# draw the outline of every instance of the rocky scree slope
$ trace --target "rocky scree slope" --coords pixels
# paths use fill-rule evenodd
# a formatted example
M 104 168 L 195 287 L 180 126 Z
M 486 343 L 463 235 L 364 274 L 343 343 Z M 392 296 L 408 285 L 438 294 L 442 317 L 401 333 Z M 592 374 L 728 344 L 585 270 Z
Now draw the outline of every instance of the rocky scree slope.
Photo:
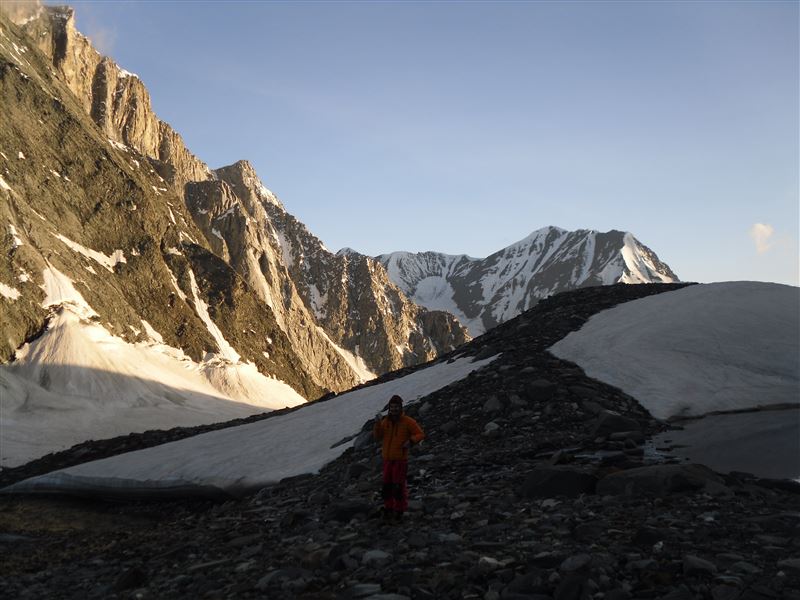
M 391 598 L 473 598 L 525 600 L 611 598 L 794 600 L 800 597 L 800 495 L 795 488 L 738 474 L 720 476 L 698 465 L 683 465 L 645 451 L 644 439 L 664 425 L 653 420 L 632 397 L 586 377 L 578 368 L 545 352 L 547 347 L 582 324 L 596 310 L 640 296 L 675 289 L 671 286 L 617 286 L 583 289 L 551 298 L 458 351 L 487 356 L 502 353 L 496 361 L 408 408 L 429 433 L 410 461 L 411 505 L 405 525 L 383 525 L 378 515 L 379 451 L 368 439 L 369 422 L 354 447 L 317 474 L 289 479 L 249 497 L 216 504 L 186 500 L 159 504 L 95 505 L 3 497 L 0 501 L 0 529 L 16 550 L 1 556 L 0 591 L 11 597 L 90 598 L 94 597 Z
M 124 155 L 123 163 L 111 162 L 109 168 L 121 167 L 124 172 L 144 170 L 152 180 L 144 183 L 139 192 L 167 210 L 158 216 L 166 222 L 176 220 L 178 239 L 158 244 L 174 257 L 184 241 L 204 247 L 239 275 L 259 307 L 255 312 L 271 311 L 282 335 L 272 336 L 273 328 L 259 329 L 244 323 L 246 313 L 235 308 L 231 318 L 243 325 L 242 334 L 252 330 L 263 340 L 287 339 L 294 355 L 287 368 L 307 372 L 308 386 L 285 380 L 309 399 L 326 390 L 344 390 L 377 373 L 427 360 L 468 340 L 466 332 L 449 314 L 429 312 L 413 304 L 387 280 L 376 262 L 338 259 L 285 210 L 275 196 L 264 187 L 248 163 L 242 162 L 214 172 L 188 152 L 177 134 L 153 114 L 148 92 L 139 78 L 121 69 L 111 59 L 101 56 L 74 27 L 74 13 L 69 7 L 44 7 L 31 3 L 14 15 L 24 34 L 5 21 L 2 50 L 10 65 L 25 77 L 61 84 L 45 92 L 71 108 L 78 124 L 92 130 L 86 134 L 107 151 Z M 125 199 L 126 217 L 118 219 L 117 230 L 126 227 L 139 205 L 124 190 L 83 180 L 90 175 L 72 172 L 68 179 L 89 200 L 117 195 Z M 18 173 L 32 167 L 16 159 L 18 151 L 25 155 L 23 140 L 8 138 L 4 148 L 16 148 L 6 153 L 5 178 L 16 184 Z M 112 245 L 113 238 L 102 240 L 99 226 L 91 243 L 75 229 L 68 238 L 92 249 Z M 51 148 L 53 166 L 70 164 L 79 157 L 63 155 L 63 146 Z M 223 326 L 227 341 L 249 360 L 252 354 L 238 349 L 242 336 Z M 43 126 L 50 113 L 30 114 L 24 122 Z M 25 101 L 32 88 L 22 86 L 6 99 Z M 1 193 L 22 195 L 28 191 L 8 183 Z M 276 369 L 264 371 L 261 358 L 255 362 L 261 371 L 276 375 Z M 276 355 L 273 350 L 259 348 L 257 355 Z M 40 145 L 57 138 L 41 136 Z M 141 329 L 137 319 L 125 324 Z M 183 347 L 194 357 L 197 349 Z M 52 213 L 42 210 L 38 213 L 49 218 Z M 19 231 L 20 227 L 9 221 L 9 226 Z M 82 151 L 73 144 L 71 152 Z M 78 118 L 81 112 L 90 119 Z
M 448 311 L 456 315 L 463 324 L 467 325 L 471 335 L 476 336 L 532 307 L 541 299 L 556 293 L 578 288 L 617 283 L 664 283 L 677 282 L 678 278 L 670 268 L 630 233 L 613 230 L 605 233 L 585 230 L 568 231 L 555 227 L 546 227 L 534 232 L 524 239 L 482 259 L 432 252 L 415 253 L 397 252 L 376 257 L 386 268 L 392 281 L 413 301 L 424 306 Z

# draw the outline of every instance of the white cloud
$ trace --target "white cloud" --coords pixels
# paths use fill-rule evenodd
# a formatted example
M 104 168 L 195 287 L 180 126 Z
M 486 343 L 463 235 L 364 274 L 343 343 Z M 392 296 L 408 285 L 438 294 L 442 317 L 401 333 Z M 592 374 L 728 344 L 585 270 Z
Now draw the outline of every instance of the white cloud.
M 769 240 L 774 233 L 774 229 L 771 225 L 759 223 L 755 223 L 750 229 L 749 234 L 755 243 L 757 253 L 762 254 L 768 251 L 773 246 L 773 242 Z

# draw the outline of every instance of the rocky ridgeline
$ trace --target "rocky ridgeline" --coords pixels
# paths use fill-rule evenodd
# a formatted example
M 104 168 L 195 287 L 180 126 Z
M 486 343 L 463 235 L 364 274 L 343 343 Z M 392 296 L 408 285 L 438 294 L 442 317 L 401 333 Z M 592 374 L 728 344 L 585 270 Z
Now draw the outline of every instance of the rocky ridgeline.
M 12 361 L 17 348 L 43 331 L 49 315 L 42 307 L 41 273 L 52 266 L 72 280 L 112 333 L 134 343 L 148 340 L 140 321 L 145 320 L 170 344 L 196 360 L 220 350 L 193 304 L 192 276 L 224 337 L 242 358 L 256 365 L 261 373 L 285 381 L 307 399 L 350 388 L 371 375 L 351 367 L 341 348 L 363 359 L 367 370 L 375 374 L 425 362 L 464 343 L 470 336 L 451 314 L 418 307 L 390 282 L 381 264 L 371 258 L 334 255 L 264 187 L 251 165 L 244 161 L 212 171 L 187 150 L 177 133 L 153 114 L 148 91 L 141 80 L 102 55 L 75 29 L 73 9 L 28 3 L 12 6 L 0 2 L 0 200 L 0 283 L 14 289 L 0 296 L 0 362 Z M 87 262 L 87 251 L 117 256 L 120 262 L 100 272 Z
M 51 62 L 52 66 L 74 94 L 84 110 L 109 138 L 133 148 L 144 156 L 157 160 L 163 168 L 160 174 L 180 191 L 187 181 L 205 180 L 211 177 L 210 169 L 187 149 L 180 135 L 154 114 L 148 90 L 138 77 L 120 68 L 111 58 L 103 56 L 93 47 L 90 41 L 75 28 L 75 10 L 67 6 L 42 6 L 38 0 L 19 4 L 17 10 L 9 12 L 11 19 L 20 25 L 28 37 Z
M 636 283 L 670 283 L 679 281 L 677 275 L 650 249 L 641 243 L 630 233 L 614 230 L 605 233 L 587 230 L 568 231 L 550 226 L 535 231 L 524 239 L 481 259 L 429 251 L 420 253 L 396 252 L 375 257 L 385 266 L 393 281 L 412 300 L 424 306 L 430 301 L 427 282 L 431 277 L 446 281 L 452 292 L 450 310 L 459 317 L 475 337 L 530 308 L 543 298 L 568 290 L 613 282 Z M 437 297 L 433 301 L 439 308 L 447 298 Z
M 248 497 L 220 502 L 189 500 L 152 504 L 102 505 L 6 496 L 0 502 L 0 595 L 17 598 L 357 598 L 388 599 L 464 598 L 522 600 L 555 600 L 651 598 L 733 600 L 800 600 L 800 494 L 789 484 L 775 485 L 744 474 L 719 475 L 701 466 L 681 464 L 647 446 L 648 435 L 667 426 L 652 419 L 633 398 L 585 376 L 577 366 L 555 358 L 544 350 L 602 307 L 678 286 L 616 286 L 586 289 L 554 297 L 460 349 L 459 354 L 502 355 L 488 366 L 407 408 L 429 435 L 410 460 L 411 507 L 403 525 L 384 525 L 379 515 L 380 459 L 366 423 L 350 449 L 316 475 L 298 476 Z
M 470 338 L 467 332 L 452 315 L 439 311 L 430 311 L 413 303 L 390 281 L 382 265 L 372 258 L 355 254 L 340 255 L 332 253 L 299 221 L 285 210 L 280 201 L 264 187 L 253 167 L 246 160 L 215 170 L 216 180 L 187 185 L 186 199 L 195 223 L 211 243 L 214 252 L 225 259 L 273 311 L 308 371 L 322 385 L 336 391 L 346 390 L 361 381 L 346 365 L 341 355 L 330 347 L 330 341 L 363 359 L 369 371 L 380 374 L 406 366 L 421 364 L 462 344 Z

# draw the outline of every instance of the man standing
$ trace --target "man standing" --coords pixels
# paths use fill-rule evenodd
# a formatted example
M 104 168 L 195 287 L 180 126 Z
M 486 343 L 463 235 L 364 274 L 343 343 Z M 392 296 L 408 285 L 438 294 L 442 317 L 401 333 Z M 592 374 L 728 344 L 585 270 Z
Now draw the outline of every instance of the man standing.
M 384 503 L 384 518 L 390 521 L 400 522 L 408 506 L 407 471 L 408 450 L 412 444 L 420 443 L 426 437 L 416 421 L 403 413 L 403 399 L 395 394 L 388 402 L 388 417 L 383 417 L 379 412 L 376 416 L 373 435 L 376 440 L 382 440 L 383 476 L 383 485 L 382 492 Z

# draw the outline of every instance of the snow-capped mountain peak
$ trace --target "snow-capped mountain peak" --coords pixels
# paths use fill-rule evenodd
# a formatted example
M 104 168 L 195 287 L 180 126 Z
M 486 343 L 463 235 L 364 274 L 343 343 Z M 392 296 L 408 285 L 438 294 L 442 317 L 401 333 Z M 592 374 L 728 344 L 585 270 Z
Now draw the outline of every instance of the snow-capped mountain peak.
M 384 265 L 392 281 L 417 303 L 430 309 L 445 310 L 457 316 L 474 337 L 531 307 L 540 299 L 561 291 L 583 287 L 616 283 L 676 282 L 678 278 L 650 249 L 643 245 L 630 233 L 613 230 L 606 233 L 590 230 L 569 231 L 553 226 L 536 230 L 523 239 L 482 259 L 432 252 L 413 253 L 395 252 L 377 257 Z

